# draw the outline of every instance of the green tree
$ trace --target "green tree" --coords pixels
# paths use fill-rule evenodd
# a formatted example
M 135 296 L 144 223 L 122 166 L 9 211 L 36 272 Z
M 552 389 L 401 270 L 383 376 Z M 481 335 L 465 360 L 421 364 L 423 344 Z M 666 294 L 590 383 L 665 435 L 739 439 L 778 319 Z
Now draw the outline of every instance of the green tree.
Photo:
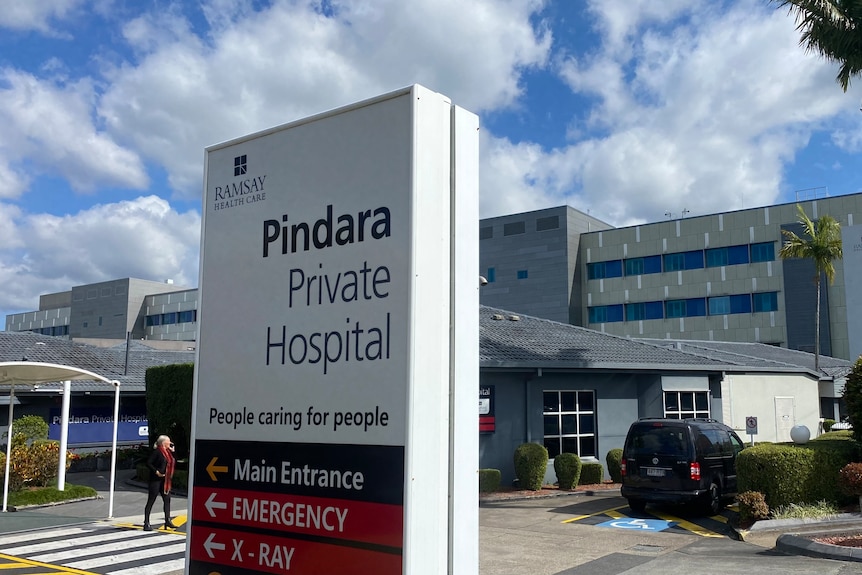
M 836 80 L 846 92 L 850 84 L 851 77 L 862 74 L 862 2 L 858 0 L 769 0 L 781 7 L 789 7 L 790 12 L 796 15 L 797 30 L 801 33 L 800 44 L 808 51 L 818 53 L 828 61 L 841 65 Z
M 805 213 L 801 205 L 797 205 L 799 221 L 803 228 L 804 238 L 788 230 L 781 230 L 786 240 L 780 249 L 779 254 L 782 259 L 795 258 L 807 258 L 812 260 L 815 266 L 816 272 L 814 280 L 816 287 L 815 336 L 815 370 L 819 370 L 820 338 L 821 284 L 821 275 L 825 275 L 829 282 L 833 283 L 835 273 L 834 260 L 843 258 L 840 224 L 834 218 L 828 215 L 823 215 L 816 221 L 812 221 Z

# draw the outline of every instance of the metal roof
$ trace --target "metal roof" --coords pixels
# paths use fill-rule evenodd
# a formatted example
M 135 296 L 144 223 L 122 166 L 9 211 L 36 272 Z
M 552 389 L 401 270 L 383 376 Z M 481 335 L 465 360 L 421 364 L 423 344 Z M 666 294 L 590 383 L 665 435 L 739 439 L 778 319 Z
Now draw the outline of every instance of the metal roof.
M 480 367 L 630 370 L 631 371 L 784 372 L 807 373 L 824 379 L 843 377 L 853 367 L 850 361 L 820 356 L 821 374 L 814 372 L 814 354 L 757 343 L 649 339 L 616 336 L 589 329 L 480 305 Z
M 589 329 L 480 305 L 480 367 L 512 369 L 587 369 L 665 372 L 803 372 L 815 375 L 813 354 L 757 343 L 630 338 L 612 335 Z M 194 362 L 195 351 L 167 351 L 150 348 L 143 342 L 131 341 L 128 354 L 128 368 L 125 374 L 126 343 L 107 348 L 29 332 L 0 332 L 0 361 L 31 361 L 62 364 L 80 368 L 120 382 L 124 391 L 145 393 L 145 372 L 148 367 Z M 853 365 L 850 361 L 820 356 L 821 378 L 840 378 L 849 373 Z M 75 391 L 110 392 L 103 382 L 76 382 Z M 58 383 L 40 386 L 44 389 L 62 386 Z
M 194 362 L 194 351 L 171 351 L 155 350 L 139 342 L 132 342 L 129 348 L 127 370 L 125 344 L 108 348 L 75 342 L 65 338 L 48 336 L 27 332 L 0 332 L 0 361 L 27 361 L 51 363 L 71 366 L 89 371 L 110 379 L 120 381 L 123 392 L 145 392 L 145 372 L 148 367 Z M 79 382 L 75 384 L 75 391 L 112 392 L 103 382 Z M 61 383 L 40 385 L 40 389 L 62 388 Z M 9 386 L 0 386 L 3 390 Z

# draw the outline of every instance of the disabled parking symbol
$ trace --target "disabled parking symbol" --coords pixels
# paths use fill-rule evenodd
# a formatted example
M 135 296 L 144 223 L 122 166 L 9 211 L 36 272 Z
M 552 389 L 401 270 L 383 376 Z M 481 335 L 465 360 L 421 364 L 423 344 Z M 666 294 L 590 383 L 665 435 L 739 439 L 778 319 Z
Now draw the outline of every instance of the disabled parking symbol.
M 597 524 L 598 527 L 606 527 L 631 530 L 635 530 L 655 532 L 659 532 L 674 526 L 674 522 L 662 520 L 631 518 L 619 518 Z

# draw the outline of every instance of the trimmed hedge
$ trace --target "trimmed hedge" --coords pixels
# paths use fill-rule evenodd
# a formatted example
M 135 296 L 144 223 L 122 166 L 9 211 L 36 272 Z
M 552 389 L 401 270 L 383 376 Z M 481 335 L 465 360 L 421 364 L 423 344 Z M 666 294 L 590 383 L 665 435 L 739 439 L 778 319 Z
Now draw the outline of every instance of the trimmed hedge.
M 615 483 L 622 483 L 622 477 L 621 466 L 623 450 L 622 448 L 615 448 L 608 451 L 606 458 L 608 473 L 611 479 Z
M 514 454 L 514 464 L 515 472 L 520 488 L 524 489 L 537 491 L 541 489 L 543 484 L 549 458 L 547 449 L 542 445 L 535 443 L 524 443 L 517 447 Z
M 603 483 L 604 477 L 604 468 L 602 464 L 598 462 L 587 462 L 582 464 L 581 476 L 578 485 L 600 484 Z
M 744 449 L 737 458 L 738 492 L 753 491 L 763 493 L 767 505 L 772 509 L 791 504 L 812 504 L 822 500 L 840 504 L 848 502 L 848 497 L 840 491 L 838 481 L 839 470 L 848 463 L 860 459 L 860 446 L 855 441 L 844 439 L 820 438 L 804 445 L 784 444 L 763 444 Z
M 485 493 L 494 492 L 499 490 L 501 483 L 501 471 L 497 469 L 479 469 L 479 493 Z
M 190 451 L 190 439 L 192 426 L 191 417 L 193 390 L 194 363 L 174 364 L 148 368 L 145 373 L 146 395 L 146 405 L 148 421 L 149 437 L 148 446 L 153 446 L 158 435 L 169 435 L 176 446 L 176 457 L 181 458 L 187 457 Z
M 573 453 L 561 453 L 554 458 L 554 467 L 560 489 L 570 490 L 577 485 L 581 474 L 582 466 L 581 461 L 578 455 Z

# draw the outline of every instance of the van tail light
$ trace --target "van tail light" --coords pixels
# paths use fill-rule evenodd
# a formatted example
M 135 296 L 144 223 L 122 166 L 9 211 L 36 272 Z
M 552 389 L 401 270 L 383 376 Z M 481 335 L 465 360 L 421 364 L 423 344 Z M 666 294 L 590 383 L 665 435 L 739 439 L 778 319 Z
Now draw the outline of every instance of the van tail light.
M 699 462 L 691 462 L 690 465 L 690 476 L 692 480 L 701 480 L 701 470 Z
M 625 460 L 624 460 L 622 461 L 621 462 L 621 466 L 620 470 L 621 472 L 621 476 L 625 477 L 626 475 L 626 470 L 627 464 Z

